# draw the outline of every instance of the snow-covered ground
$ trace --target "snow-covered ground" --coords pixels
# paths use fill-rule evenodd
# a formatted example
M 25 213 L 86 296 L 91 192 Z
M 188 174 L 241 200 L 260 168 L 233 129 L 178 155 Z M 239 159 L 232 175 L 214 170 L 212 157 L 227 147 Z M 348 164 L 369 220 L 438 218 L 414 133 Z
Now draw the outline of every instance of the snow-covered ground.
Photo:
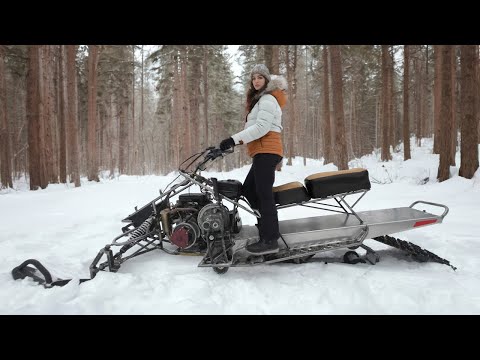
M 414 229 L 394 236 L 414 243 L 450 261 L 457 271 L 443 264 L 413 262 L 400 251 L 372 240 L 366 240 L 365 244 L 378 251 L 380 262 L 375 265 L 314 262 L 305 264 L 281 264 L 231 268 L 225 275 L 218 275 L 210 268 L 197 267 L 201 256 L 172 256 L 160 251 L 150 253 L 125 262 L 117 273 L 100 272 L 94 280 L 79 285 L 75 280 L 63 287 L 45 289 L 29 279 L 13 281 L 10 271 L 25 260 L 32 258 L 39 260 L 55 275 L 66 278 L 89 278 L 89 266 L 100 249 L 121 233 L 121 219 L 157 196 L 176 175 L 160 176 L 121 176 L 112 180 L 104 178 L 98 183 L 82 180 L 82 187 L 62 184 L 49 185 L 45 190 L 28 191 L 28 184 L 19 180 L 15 185 L 15 190 L 1 190 L 0 198 L 0 314 L 480 314 L 480 210 L 480 171 L 470 180 L 458 176 L 460 161 L 457 153 L 457 167 L 451 167 L 452 178 L 442 183 L 437 182 L 438 155 L 432 155 L 432 140 L 425 139 L 421 148 L 412 147 L 412 159 L 404 162 L 402 152 L 393 154 L 393 161 L 382 163 L 378 153 L 350 161 L 350 167 L 366 167 L 369 171 L 372 188 L 355 207 L 358 211 L 408 206 L 417 200 L 446 204 L 450 210 L 442 224 Z M 277 172 L 275 185 L 303 179 L 313 173 L 337 169 L 331 164 L 324 165 L 321 161 L 307 159 L 307 165 L 303 167 L 303 159 L 297 157 L 291 167 L 284 164 L 282 172 Z M 278 211 L 280 220 L 319 215 L 315 210 L 296 206 Z M 226 173 L 205 172 L 201 175 L 244 181 L 249 166 Z M 241 210 L 243 224 L 254 225 L 254 217 Z M 441 213 L 442 209 L 432 208 L 432 212 Z M 245 151 L 240 146 L 234 151 Z

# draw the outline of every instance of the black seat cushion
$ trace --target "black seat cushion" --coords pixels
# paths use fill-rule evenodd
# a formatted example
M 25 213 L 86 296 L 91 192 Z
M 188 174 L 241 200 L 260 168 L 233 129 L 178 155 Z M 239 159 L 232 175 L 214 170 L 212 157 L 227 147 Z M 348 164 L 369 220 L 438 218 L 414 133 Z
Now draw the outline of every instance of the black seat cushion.
M 302 183 L 298 182 L 292 182 L 275 187 L 273 187 L 273 191 L 276 204 L 283 205 L 291 204 L 296 203 L 302 203 L 311 199 Z
M 371 186 L 369 179 L 368 170 L 361 168 L 356 168 L 352 169 L 328 172 L 324 172 L 313 174 L 305 178 L 305 185 L 309 195 L 312 198 L 323 198 L 337 194 L 346 193 L 359 190 L 370 190 Z

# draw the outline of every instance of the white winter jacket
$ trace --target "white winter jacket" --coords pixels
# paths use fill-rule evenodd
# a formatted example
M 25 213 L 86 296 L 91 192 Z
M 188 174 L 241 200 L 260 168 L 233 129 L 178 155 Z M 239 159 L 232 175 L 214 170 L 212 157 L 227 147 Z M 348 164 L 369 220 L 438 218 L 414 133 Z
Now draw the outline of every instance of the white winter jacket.
M 251 156 L 256 155 L 251 153 L 250 148 L 255 147 L 254 153 L 265 152 L 282 154 L 283 150 L 281 144 L 280 134 L 283 129 L 282 124 L 282 110 L 276 98 L 270 94 L 263 94 L 247 116 L 247 120 L 243 130 L 231 136 L 236 145 L 241 144 L 247 144 L 259 139 L 258 144 L 250 144 L 249 151 Z M 280 76 L 274 76 L 267 86 L 264 93 L 286 88 L 286 80 Z M 274 143 L 280 143 L 279 145 Z
M 259 100 L 248 115 L 244 130 L 231 136 L 235 143 L 236 144 L 245 144 L 262 137 L 270 131 L 281 133 L 283 128 L 281 124 L 282 111 L 275 97 L 269 94 L 262 95 Z

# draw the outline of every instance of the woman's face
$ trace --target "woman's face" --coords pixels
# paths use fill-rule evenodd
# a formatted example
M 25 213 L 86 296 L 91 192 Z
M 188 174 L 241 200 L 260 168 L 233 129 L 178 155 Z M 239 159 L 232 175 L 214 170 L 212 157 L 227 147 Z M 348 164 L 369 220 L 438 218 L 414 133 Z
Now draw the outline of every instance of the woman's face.
M 255 89 L 256 90 L 258 91 L 260 89 L 265 85 L 266 80 L 263 75 L 258 74 L 254 74 L 252 77 L 252 84 Z

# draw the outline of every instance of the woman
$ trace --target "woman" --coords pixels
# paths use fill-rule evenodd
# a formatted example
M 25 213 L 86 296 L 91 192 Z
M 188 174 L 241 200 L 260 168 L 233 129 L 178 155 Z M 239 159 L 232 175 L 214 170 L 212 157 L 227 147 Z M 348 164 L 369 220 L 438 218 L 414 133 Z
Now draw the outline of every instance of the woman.
M 243 185 L 242 192 L 249 202 L 252 208 L 258 209 L 261 216 L 258 220 L 258 225 L 260 238 L 258 242 L 247 245 L 246 250 L 253 254 L 260 255 L 279 252 L 278 240 L 280 236 L 277 211 L 272 190 L 275 178 L 275 168 L 283 160 L 283 148 L 281 136 L 282 127 L 281 122 L 282 110 L 287 100 L 286 93 L 287 83 L 284 77 L 272 75 L 264 64 L 257 64 L 252 68 L 250 87 L 247 93 L 246 107 L 247 113 L 245 126 L 243 130 L 222 141 L 219 147 L 224 151 L 236 145 L 247 144 L 248 155 L 253 158 L 252 165 Z

